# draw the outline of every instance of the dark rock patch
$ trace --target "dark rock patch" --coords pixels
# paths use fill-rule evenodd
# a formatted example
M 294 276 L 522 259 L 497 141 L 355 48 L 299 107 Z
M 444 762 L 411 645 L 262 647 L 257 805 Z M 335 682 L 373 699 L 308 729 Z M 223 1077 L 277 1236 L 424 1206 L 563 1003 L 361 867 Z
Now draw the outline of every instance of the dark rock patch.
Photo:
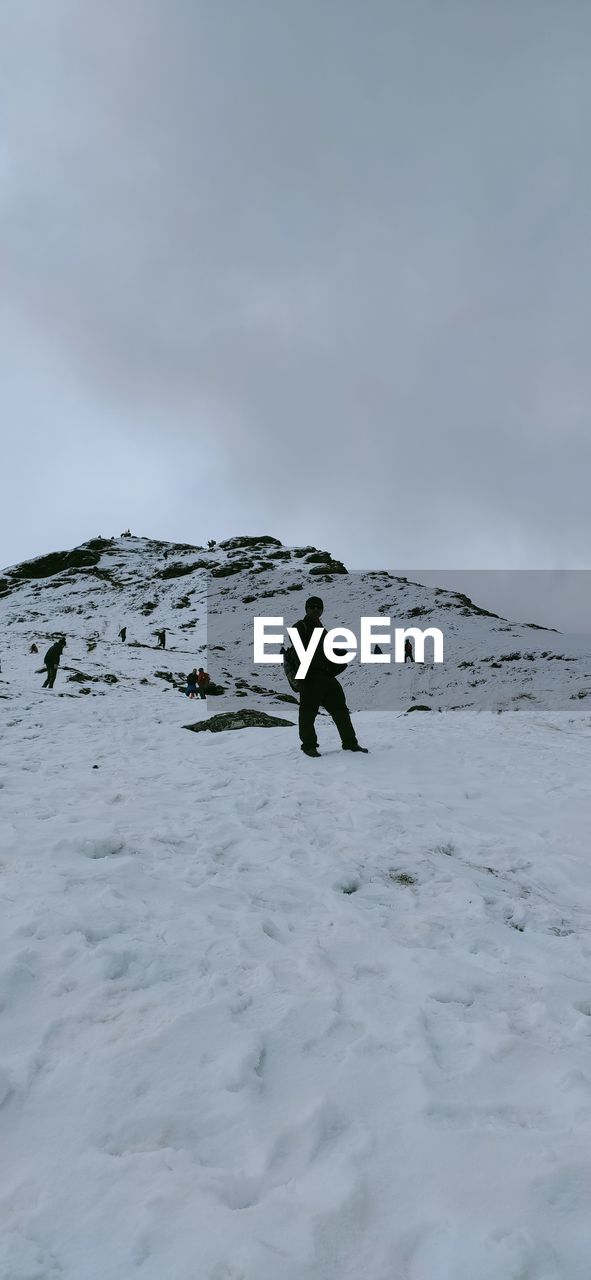
M 254 561 L 241 559 L 221 565 L 211 570 L 211 576 L 214 578 L 220 578 L 232 575 L 253 568 Z
M 210 562 L 203 560 L 199 560 L 187 564 L 180 562 L 175 562 L 157 573 L 162 580 L 172 579 L 190 574 L 199 570 L 210 570 Z
M 348 570 L 342 562 L 333 559 L 313 566 L 310 570 L 310 575 L 321 575 L 348 574 Z M 307 562 L 312 558 L 309 557 Z
M 97 565 L 100 558 L 99 552 L 89 549 L 77 548 L 70 551 L 55 552 L 23 563 L 15 568 L 12 572 L 12 578 L 19 580 L 39 579 L 51 577 L 68 569 L 77 569 Z
M 183 726 L 187 729 L 196 732 L 205 731 L 218 732 L 249 727 L 294 727 L 293 722 L 278 718 L 259 711 L 246 708 L 239 711 L 220 714 L 203 721 Z
M 222 549 L 227 550 L 232 550 L 242 548 L 255 548 L 267 546 L 282 547 L 280 540 L 270 536 L 239 536 L 224 541 L 219 544 Z

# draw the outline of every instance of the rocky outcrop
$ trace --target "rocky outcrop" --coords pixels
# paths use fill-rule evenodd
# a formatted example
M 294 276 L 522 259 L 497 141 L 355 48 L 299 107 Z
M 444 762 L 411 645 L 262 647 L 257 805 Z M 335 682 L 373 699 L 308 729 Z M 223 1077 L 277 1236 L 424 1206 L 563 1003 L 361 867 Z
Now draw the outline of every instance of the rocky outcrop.
M 293 722 L 269 715 L 261 711 L 246 709 L 234 712 L 223 713 L 202 721 L 183 726 L 184 728 L 196 732 L 207 730 L 211 732 L 220 732 L 233 729 L 242 729 L 248 727 L 294 727 Z

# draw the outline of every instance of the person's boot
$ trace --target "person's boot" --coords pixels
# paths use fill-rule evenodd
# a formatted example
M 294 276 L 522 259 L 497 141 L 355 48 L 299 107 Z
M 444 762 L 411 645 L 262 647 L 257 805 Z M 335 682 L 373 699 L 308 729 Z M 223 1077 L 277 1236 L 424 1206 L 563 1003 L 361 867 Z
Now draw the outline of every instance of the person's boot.
M 311 757 L 319 758 L 321 753 L 319 753 L 317 747 L 306 747 L 302 746 L 301 749 L 303 753 Z
M 348 745 L 342 744 L 342 749 L 354 752 L 360 752 L 366 754 L 368 753 L 368 749 L 363 747 L 357 742 L 353 744 Z

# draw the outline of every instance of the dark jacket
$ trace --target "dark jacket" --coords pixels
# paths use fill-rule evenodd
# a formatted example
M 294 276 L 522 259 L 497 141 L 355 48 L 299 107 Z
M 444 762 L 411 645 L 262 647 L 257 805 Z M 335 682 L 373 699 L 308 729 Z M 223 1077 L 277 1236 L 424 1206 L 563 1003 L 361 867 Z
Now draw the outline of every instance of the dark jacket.
M 45 655 L 44 662 L 46 668 L 58 666 L 60 661 L 64 646 L 58 641 L 52 645 Z
M 315 680 L 335 677 L 346 670 L 347 664 L 336 664 L 326 657 L 323 646 L 325 637 L 327 633 L 325 628 L 322 628 L 322 636 L 313 656 L 307 673 L 304 679 L 304 683 Z M 307 615 L 294 625 L 306 647 L 308 647 L 313 632 L 318 624 Z

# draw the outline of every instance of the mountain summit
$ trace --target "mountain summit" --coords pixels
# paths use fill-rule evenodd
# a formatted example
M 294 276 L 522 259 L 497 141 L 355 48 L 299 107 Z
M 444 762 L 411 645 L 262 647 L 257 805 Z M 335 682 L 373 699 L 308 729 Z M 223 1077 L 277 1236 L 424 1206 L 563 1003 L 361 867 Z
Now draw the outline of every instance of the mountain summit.
M 0 693 L 6 698 L 31 690 L 39 664 L 29 652 L 33 643 L 41 653 L 61 633 L 69 639 L 55 691 L 75 696 L 111 693 L 116 684 L 121 695 L 149 687 L 160 692 L 182 688 L 192 666 L 206 664 L 227 710 L 247 697 L 254 707 L 294 701 L 279 665 L 253 665 L 253 616 L 283 618 L 285 629 L 302 616 L 306 595 L 321 593 L 325 602 L 324 625 L 358 628 L 360 616 L 378 617 L 395 627 L 441 628 L 445 644 L 443 665 L 418 664 L 398 668 L 352 663 L 344 677 L 351 709 L 381 709 L 428 705 L 431 709 L 490 708 L 502 711 L 532 704 L 541 708 L 564 706 L 591 693 L 591 641 L 505 620 L 461 593 L 427 586 L 386 571 L 350 572 L 338 558 L 313 546 L 287 547 L 270 535 L 237 536 L 205 547 L 125 535 L 118 538 L 93 538 L 78 547 L 45 555 L 5 570 L 0 577 L 0 653 L 3 659 Z M 166 631 L 166 649 L 157 649 L 156 632 Z M 121 628 L 126 627 L 126 643 L 118 639 Z

